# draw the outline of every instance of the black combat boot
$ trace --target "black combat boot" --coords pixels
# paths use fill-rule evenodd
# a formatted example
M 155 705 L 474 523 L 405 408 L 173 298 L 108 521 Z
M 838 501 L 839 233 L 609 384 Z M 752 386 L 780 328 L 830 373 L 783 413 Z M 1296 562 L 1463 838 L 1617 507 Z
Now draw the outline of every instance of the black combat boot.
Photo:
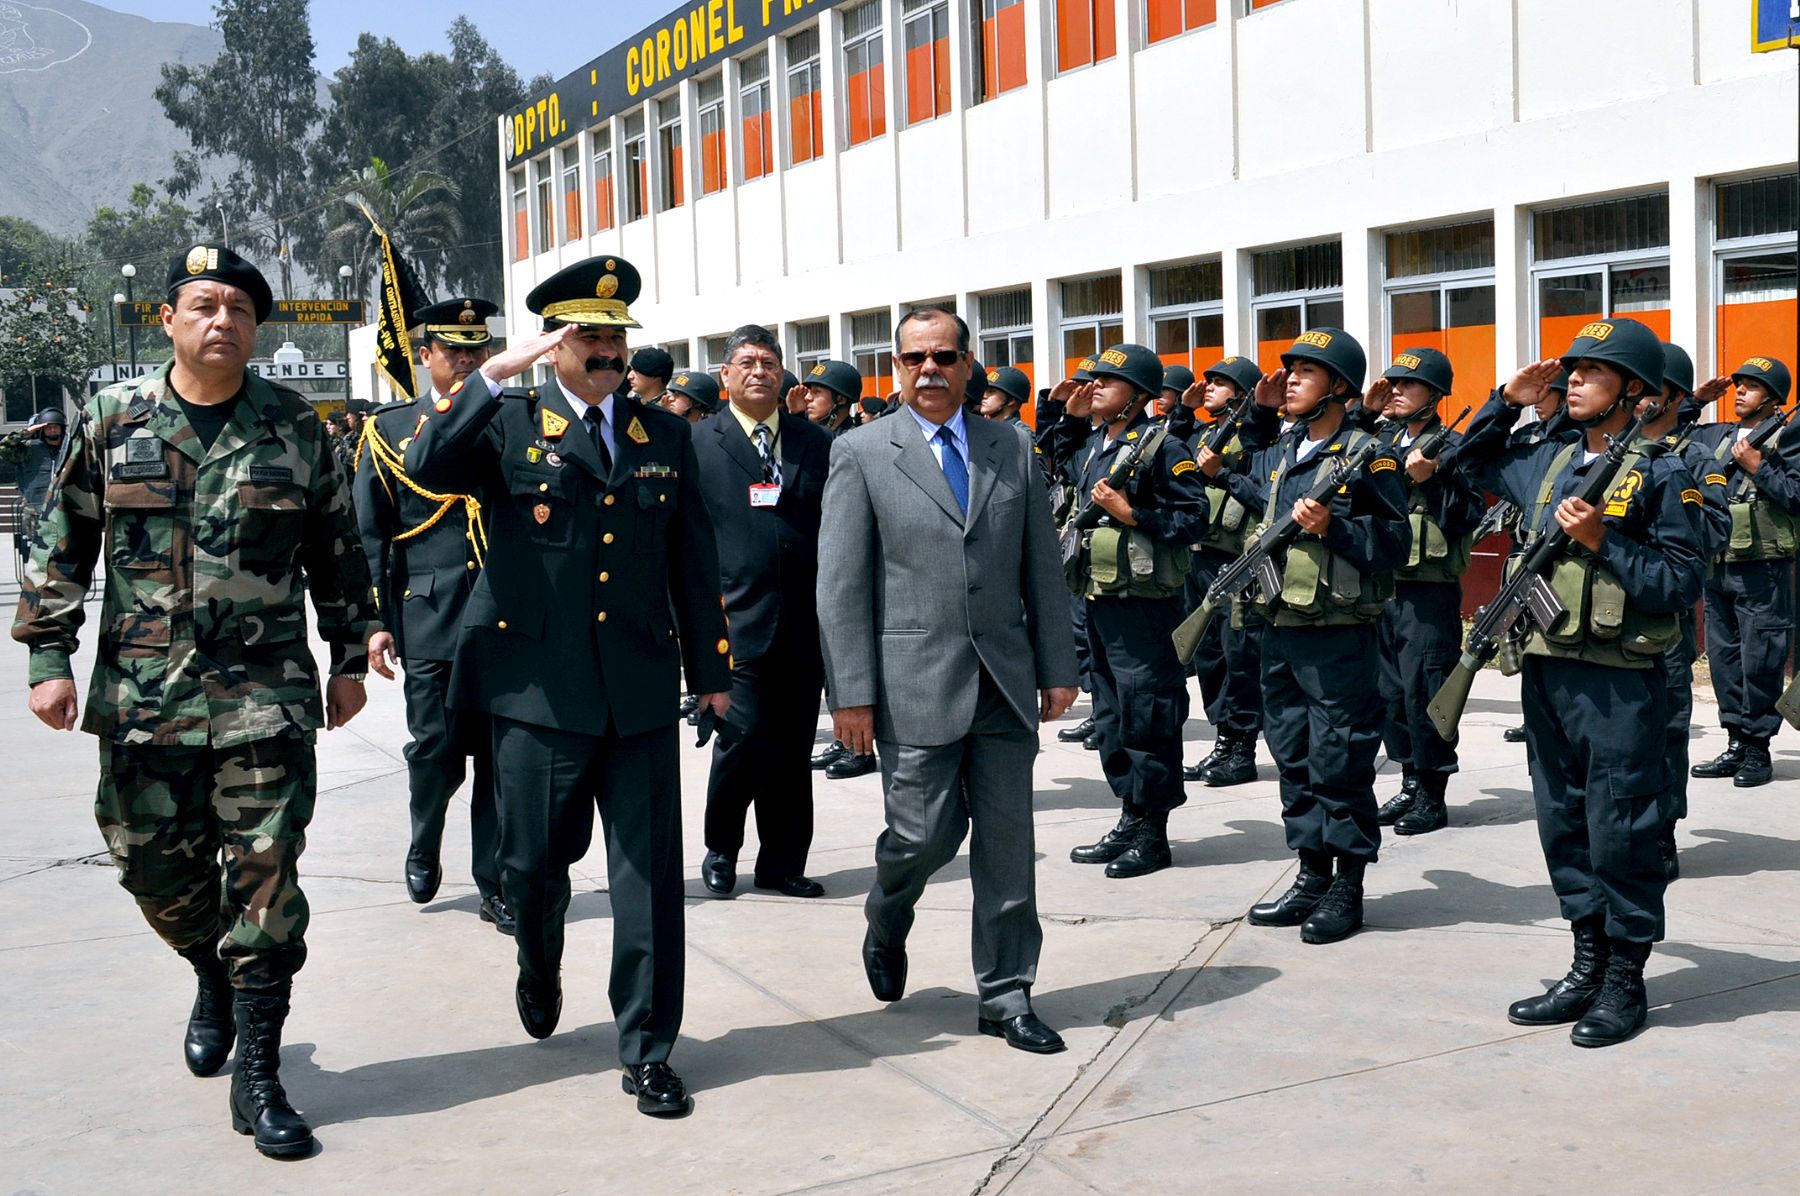
M 1137 833 L 1125 851 L 1107 864 L 1105 871 L 1107 877 L 1115 879 L 1143 876 L 1165 869 L 1172 864 L 1172 855 L 1167 835 L 1167 811 L 1146 813 L 1139 821 Z
M 1666 884 L 1675 882 L 1680 876 L 1678 853 L 1674 824 L 1667 824 L 1658 840 L 1658 855 Z
M 1399 792 L 1380 807 L 1377 816 L 1378 825 L 1391 826 L 1414 807 L 1420 795 L 1420 787 L 1418 775 L 1409 767 L 1403 769 L 1402 783 Z
M 1541 995 L 1517 1001 L 1508 1008 L 1508 1019 L 1515 1024 L 1531 1026 L 1561 1024 L 1578 1021 L 1594 1003 L 1600 992 L 1610 956 L 1610 949 L 1605 935 L 1603 918 L 1593 917 L 1572 923 L 1574 946 L 1570 971 Z
M 279 1158 L 297 1158 L 309 1154 L 315 1145 L 311 1130 L 302 1116 L 291 1107 L 278 1077 L 281 1034 L 289 1009 L 288 992 L 284 989 L 276 991 L 238 991 L 234 1005 L 239 1043 L 239 1056 L 231 1087 L 230 1102 L 233 1128 L 241 1134 L 254 1135 L 255 1148 L 263 1155 Z
M 1144 822 L 1144 815 L 1128 806 L 1123 809 L 1118 823 L 1095 843 L 1071 849 L 1070 858 L 1072 862 L 1088 864 L 1109 864 L 1124 854 L 1134 843 Z
M 1693 766 L 1690 770 L 1690 775 L 1695 778 L 1708 779 L 1735 777 L 1745 761 L 1747 743 L 1734 731 L 1730 736 L 1727 749 L 1714 759 Z
M 1359 931 L 1363 924 L 1363 882 L 1366 860 L 1339 855 L 1336 860 L 1336 875 L 1319 904 L 1302 925 L 1301 941 L 1312 944 L 1327 944 L 1347 938 Z
M 1650 943 L 1610 940 L 1611 954 L 1600 993 L 1586 1014 L 1571 1030 L 1571 1042 L 1581 1047 L 1602 1047 L 1626 1041 L 1643 1026 L 1647 1017 L 1647 996 L 1643 976 L 1644 968 L 1651 951 Z
M 1092 717 L 1088 717 L 1079 723 L 1059 730 L 1057 734 L 1058 742 L 1075 743 L 1083 741 L 1095 732 L 1095 721 Z
M 1254 732 L 1233 735 L 1229 753 L 1218 762 L 1207 768 L 1201 779 L 1207 787 L 1226 787 L 1253 782 L 1257 779 L 1255 748 L 1257 736 Z
M 1445 796 L 1449 773 L 1426 773 L 1419 776 L 1419 789 L 1417 797 L 1411 808 L 1393 824 L 1394 833 L 1403 836 L 1425 834 L 1444 828 L 1448 823 L 1446 800 Z
M 1332 858 L 1328 852 L 1303 850 L 1299 852 L 1300 868 L 1293 885 L 1275 900 L 1251 906 L 1247 918 L 1252 924 L 1266 926 L 1292 926 L 1302 924 L 1321 902 L 1331 884 Z
M 1217 729 L 1212 751 L 1197 763 L 1183 768 L 1183 778 L 1187 781 L 1203 780 L 1206 771 L 1221 762 L 1230 752 L 1235 736 L 1227 730 Z
M 1740 788 L 1760 787 L 1772 781 L 1772 763 L 1767 740 L 1746 737 L 1743 741 L 1743 754 L 1742 763 L 1733 778 L 1734 786 Z
M 212 1076 L 220 1070 L 229 1057 L 236 1035 L 232 1006 L 233 999 L 227 966 L 219 956 L 215 943 L 211 938 L 177 952 L 193 967 L 197 980 L 197 993 L 188 1024 L 184 1044 L 184 1055 L 187 1068 L 196 1076 Z

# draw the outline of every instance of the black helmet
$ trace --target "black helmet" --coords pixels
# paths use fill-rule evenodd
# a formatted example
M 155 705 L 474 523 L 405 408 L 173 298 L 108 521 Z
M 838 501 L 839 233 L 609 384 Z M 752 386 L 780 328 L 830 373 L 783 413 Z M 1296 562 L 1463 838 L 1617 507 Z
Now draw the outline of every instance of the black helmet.
M 862 395 L 863 380 L 854 366 L 835 360 L 828 360 L 814 364 L 807 374 L 807 384 L 811 387 L 823 387 L 833 392 L 845 402 L 853 402 Z
M 1566 397 L 1569 386 L 1569 373 L 1566 367 L 1560 369 L 1558 374 L 1548 385 L 1548 389 L 1559 392 Z
M 63 411 L 59 408 L 45 408 L 37 413 L 31 420 L 33 425 L 53 425 L 66 426 L 67 420 Z
M 1665 361 L 1663 343 L 1648 326 L 1625 317 L 1591 322 L 1582 327 L 1561 359 L 1565 371 L 1571 371 L 1577 360 L 1586 359 L 1602 362 L 1618 370 L 1626 381 L 1635 378 L 1642 382 L 1647 393 L 1660 393 L 1664 385 Z
M 1185 366 L 1177 364 L 1166 367 L 1163 377 L 1162 386 L 1163 391 L 1173 390 L 1179 396 L 1195 383 L 1194 371 Z
M 1690 356 L 1686 351 L 1676 344 L 1665 342 L 1663 346 L 1664 356 L 1664 386 L 1673 388 L 1679 395 L 1692 395 L 1694 390 L 1694 367 Z
M 1072 377 L 1075 382 L 1084 384 L 1093 380 L 1094 376 L 1093 371 L 1097 363 L 1094 357 L 1084 357 L 1077 363 L 1077 367 Z
M 1030 379 L 1020 370 L 1010 366 L 1003 366 L 987 371 L 984 382 L 986 389 L 997 389 L 1012 401 L 1022 405 L 1029 399 L 1031 392 Z
M 1090 370 L 1094 378 L 1119 377 L 1131 383 L 1140 394 L 1154 396 L 1160 395 L 1164 373 L 1163 363 L 1152 350 L 1142 345 L 1126 343 L 1110 347 L 1098 356 Z
M 668 391 L 687 397 L 703 414 L 711 415 L 720 408 L 720 390 L 716 381 L 707 373 L 700 371 L 683 371 L 675 376 L 668 384 Z
M 1233 384 L 1244 394 L 1252 394 L 1263 377 L 1263 373 L 1256 361 L 1249 357 L 1231 356 L 1223 359 L 1203 371 L 1203 377 L 1210 381 L 1217 377 Z
M 1778 403 L 1785 403 L 1790 394 L 1791 376 L 1788 367 L 1778 360 L 1765 357 L 1751 357 L 1729 376 L 1734 383 L 1744 378 L 1760 382 L 1774 395 Z
M 1365 351 L 1358 341 L 1342 329 L 1330 327 L 1318 327 L 1301 333 L 1289 350 L 1281 355 L 1282 366 L 1291 369 L 1296 361 L 1311 361 L 1324 367 L 1332 374 L 1348 383 L 1352 394 L 1361 394 L 1366 376 L 1367 363 Z
M 1448 395 L 1453 390 L 1453 369 L 1449 358 L 1437 349 L 1426 347 L 1406 348 L 1394 357 L 1393 364 L 1381 375 L 1390 381 L 1413 380 L 1423 383 L 1441 396 Z

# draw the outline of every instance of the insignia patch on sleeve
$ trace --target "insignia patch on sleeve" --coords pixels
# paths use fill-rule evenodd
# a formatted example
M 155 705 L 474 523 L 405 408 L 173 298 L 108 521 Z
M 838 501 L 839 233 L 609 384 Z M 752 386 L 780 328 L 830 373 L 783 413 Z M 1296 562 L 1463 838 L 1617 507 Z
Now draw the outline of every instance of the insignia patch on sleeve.
M 1184 459 L 1176 463 L 1171 470 L 1171 475 L 1177 477 L 1197 471 L 1198 467 L 1196 462 Z
M 1698 505 L 1704 505 L 1701 493 L 1695 489 L 1684 489 L 1681 493 L 1680 498 L 1683 503 Z
M 1390 471 L 1397 469 L 1397 462 L 1391 458 L 1383 457 L 1371 461 L 1369 468 L 1371 473 Z
M 1704 479 L 1705 484 L 1710 485 L 1726 485 L 1728 480 L 1725 475 L 1717 473 L 1707 475 Z

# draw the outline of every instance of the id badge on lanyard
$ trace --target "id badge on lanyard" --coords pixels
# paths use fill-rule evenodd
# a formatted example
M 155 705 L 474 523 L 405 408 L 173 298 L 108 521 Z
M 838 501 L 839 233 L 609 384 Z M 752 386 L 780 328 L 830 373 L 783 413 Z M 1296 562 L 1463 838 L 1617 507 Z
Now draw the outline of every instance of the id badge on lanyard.
M 748 486 L 750 508 L 773 508 L 778 504 L 781 494 L 781 485 L 773 483 L 759 483 Z

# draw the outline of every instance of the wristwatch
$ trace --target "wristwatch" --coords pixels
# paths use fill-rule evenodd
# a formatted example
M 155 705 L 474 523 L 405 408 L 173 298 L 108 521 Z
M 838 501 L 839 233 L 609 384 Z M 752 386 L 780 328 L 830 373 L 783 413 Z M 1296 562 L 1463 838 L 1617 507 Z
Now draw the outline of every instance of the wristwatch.
M 341 677 L 359 683 L 366 682 L 367 672 L 344 673 L 338 674 Z

